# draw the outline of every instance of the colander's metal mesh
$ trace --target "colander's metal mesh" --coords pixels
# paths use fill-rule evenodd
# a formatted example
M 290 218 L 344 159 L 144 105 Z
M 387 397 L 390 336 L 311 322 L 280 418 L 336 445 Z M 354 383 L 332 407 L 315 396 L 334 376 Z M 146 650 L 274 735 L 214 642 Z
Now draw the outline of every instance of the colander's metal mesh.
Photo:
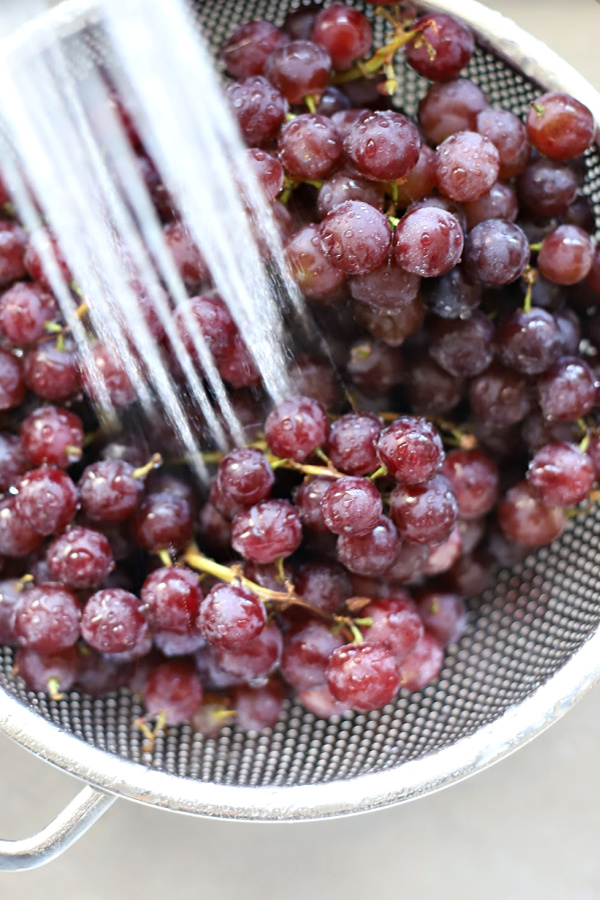
M 494 720 L 545 683 L 594 632 L 600 619 L 600 509 L 573 521 L 563 539 L 509 571 L 500 571 L 494 588 L 472 604 L 470 626 L 461 643 L 448 653 L 440 681 L 420 694 L 401 694 L 396 703 L 369 715 L 350 714 L 325 722 L 289 703 L 279 724 L 264 734 L 244 734 L 228 726 L 217 739 L 203 740 L 185 725 L 157 738 L 152 756 L 142 754 L 142 736 L 133 723 L 143 710 L 126 691 L 101 701 L 73 692 L 59 703 L 27 691 L 12 671 L 13 655 L 9 649 L 0 650 L 0 686 L 43 717 L 87 743 L 128 760 L 149 765 L 176 776 L 220 784 L 249 785 L 293 785 L 321 783 L 388 769 L 446 747 Z M 198 4 L 199 19 L 215 49 L 239 22 L 262 16 L 280 24 L 286 13 L 302 4 L 283 0 L 206 0 Z M 536 86 L 491 53 L 479 48 L 469 68 L 469 76 L 481 86 L 491 100 L 522 114 L 537 91 Z M 399 101 L 412 114 L 427 85 L 408 67 L 402 74 Z M 589 175 L 585 189 L 600 212 L 600 159 L 595 149 L 589 153 Z M 95 36 L 89 41 L 93 56 L 103 54 Z M 380 41 L 383 29 L 379 23 L 375 34 Z

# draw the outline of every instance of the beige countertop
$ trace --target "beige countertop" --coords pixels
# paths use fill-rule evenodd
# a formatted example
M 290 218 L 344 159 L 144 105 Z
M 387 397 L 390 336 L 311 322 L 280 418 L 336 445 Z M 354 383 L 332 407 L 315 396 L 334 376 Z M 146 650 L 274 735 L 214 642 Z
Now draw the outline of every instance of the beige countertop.
M 156 900 L 171 896 L 179 900 L 240 900 L 354 898 L 452 900 L 598 900 L 600 893 L 600 688 L 596 688 L 565 718 L 527 747 L 476 777 L 440 793 L 400 807 L 356 818 L 297 825 L 250 825 L 191 819 L 119 801 L 74 848 L 47 868 L 28 873 L 0 875 L 1 900 L 32 898 L 47 900 Z M 0 837 L 19 838 L 43 826 L 78 789 L 77 783 L 0 737 L 1 780 Z M 497 0 L 494 7 L 510 16 L 564 56 L 594 83 L 600 86 L 600 3 L 592 0 Z

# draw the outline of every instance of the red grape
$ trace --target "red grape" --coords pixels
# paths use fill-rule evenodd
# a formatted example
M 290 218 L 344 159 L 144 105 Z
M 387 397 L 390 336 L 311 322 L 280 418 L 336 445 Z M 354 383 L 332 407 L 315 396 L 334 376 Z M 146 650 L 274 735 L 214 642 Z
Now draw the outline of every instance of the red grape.
M 532 143 L 540 152 L 553 158 L 564 159 L 572 159 L 583 153 L 593 142 L 596 128 L 593 116 L 589 109 L 574 98 L 564 93 L 551 92 L 542 95 L 533 102 L 529 111 L 526 122 L 527 132 Z
M 356 645 L 347 645 L 340 648 L 333 653 L 330 659 L 327 671 L 327 684 L 334 697 L 357 711 L 368 711 L 381 708 L 393 700 L 400 686 L 398 664 L 390 651 L 380 644 L 363 643 Z

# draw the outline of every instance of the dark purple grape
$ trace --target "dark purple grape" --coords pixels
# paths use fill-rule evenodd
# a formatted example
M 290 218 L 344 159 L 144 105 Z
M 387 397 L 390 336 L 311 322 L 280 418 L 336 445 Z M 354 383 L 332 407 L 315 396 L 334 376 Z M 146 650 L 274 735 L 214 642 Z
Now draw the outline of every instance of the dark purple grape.
M 554 312 L 554 319 L 560 334 L 563 355 L 576 355 L 578 351 L 581 339 L 581 323 L 579 318 L 575 312 L 567 306 L 563 305 Z
M 352 383 L 366 394 L 379 394 L 400 383 L 404 369 L 402 357 L 398 350 L 373 341 L 362 341 L 351 346 L 349 359 L 346 368 L 347 373 Z
M 342 90 L 348 98 L 352 106 L 362 109 L 375 110 L 388 110 L 393 109 L 393 101 L 387 92 L 386 75 L 382 72 L 372 77 L 364 77 L 345 82 L 342 86 Z
M 28 473 L 21 478 L 17 485 L 18 493 L 14 501 L 17 514 L 32 528 L 42 535 L 50 535 L 62 531 L 73 521 L 78 505 L 78 492 L 70 477 L 61 469 L 45 466 Z
M 80 608 L 75 595 L 60 584 L 44 583 L 31 587 L 23 593 L 15 609 L 14 632 L 20 643 L 41 653 L 56 653 L 74 645 L 80 636 Z
M 383 574 L 394 562 L 400 545 L 397 533 L 391 520 L 386 517 L 382 516 L 377 526 L 369 533 L 365 535 L 340 535 L 337 542 L 337 552 L 339 559 L 349 571 L 359 575 L 376 576 Z
M 493 337 L 495 328 L 488 317 L 477 310 L 468 320 L 436 320 L 432 330 L 429 352 L 433 358 L 445 371 L 457 377 L 469 377 L 482 372 L 492 361 L 494 353 Z
M 340 398 L 340 384 L 336 373 L 328 362 L 322 359 L 306 355 L 299 354 L 295 359 L 295 364 L 293 369 L 290 373 L 293 394 L 306 396 L 320 403 L 325 408 L 329 409 L 335 407 Z
M 469 231 L 482 222 L 489 219 L 500 219 L 512 222 L 516 220 L 518 212 L 518 203 L 516 194 L 513 188 L 502 182 L 496 182 L 489 191 L 477 200 L 469 202 L 463 204 Z
M 582 154 L 593 142 L 596 129 L 593 115 L 588 108 L 574 98 L 564 93 L 550 92 L 539 96 L 532 104 L 526 120 L 528 136 L 534 146 L 542 153 L 553 158 L 562 159 L 572 159 Z
M 505 285 L 514 281 L 522 275 L 528 265 L 530 256 L 529 244 L 526 235 L 518 225 L 499 219 L 490 219 L 475 226 L 465 239 L 464 265 L 467 276 L 473 281 L 491 285 Z
M 287 632 L 284 638 L 284 644 L 281 662 L 281 671 L 283 676 L 297 692 L 327 685 L 326 673 L 329 658 L 333 652 L 343 645 L 344 641 L 339 634 L 332 633 L 327 624 L 310 619 L 308 622 L 299 623 Z
M 365 274 L 351 276 L 349 280 L 349 287 L 352 297 L 356 300 L 374 307 L 386 310 L 398 310 L 403 308 L 417 297 L 421 281 L 419 276 L 402 268 L 391 261 Z
M 148 716 L 164 716 L 166 725 L 178 725 L 188 720 L 198 708 L 202 702 L 203 694 L 201 681 L 192 664 L 186 661 L 175 661 L 161 664 L 152 669 L 146 681 L 143 693 L 143 700 Z
M 331 58 L 324 48 L 311 41 L 296 40 L 282 46 L 272 52 L 265 62 L 264 71 L 266 77 L 290 103 L 301 104 L 307 96 L 320 96 L 328 84 L 331 67 Z
M 466 79 L 456 79 L 448 82 L 432 84 L 419 106 L 418 115 L 419 123 L 427 139 L 434 144 L 439 144 L 451 135 L 467 130 L 475 130 L 478 114 L 487 108 L 487 101 L 481 89 L 471 81 Z
M 593 372 L 586 362 L 575 357 L 561 357 L 550 369 L 543 373 L 538 382 L 539 400 L 542 412 L 546 418 L 563 420 L 576 419 L 586 415 L 596 403 L 596 382 Z
M 518 310 L 503 319 L 497 328 L 496 339 L 500 358 L 504 365 L 526 375 L 538 374 L 549 368 L 563 352 L 560 329 L 552 315 L 544 310 L 535 308 L 529 311 Z
M 448 538 L 458 520 L 458 505 L 450 482 L 443 475 L 434 475 L 427 483 L 413 485 L 397 485 L 393 490 L 390 501 L 390 515 L 397 527 L 401 537 L 414 542 L 428 545 L 442 542 Z
M 463 232 L 457 219 L 451 214 L 437 207 L 423 207 L 409 211 L 403 216 L 395 230 L 393 248 L 394 257 L 398 265 L 409 271 L 421 276 L 430 277 L 441 275 L 453 268 L 460 260 L 464 244 Z
M 245 558 L 260 563 L 270 563 L 281 557 L 289 556 L 299 547 L 302 537 L 302 527 L 300 517 L 297 511 L 287 500 L 266 500 L 238 514 L 232 523 L 232 547 Z
M 343 150 L 341 137 L 334 123 L 326 117 L 316 114 L 306 113 L 298 116 L 283 126 L 280 132 L 278 142 L 279 156 L 286 170 L 294 176 L 302 180 L 315 180 L 324 178 L 331 172 L 341 158 Z
M 329 429 L 329 425 L 325 411 L 320 404 L 308 397 L 297 396 L 282 402 L 272 410 L 265 422 L 265 437 L 271 452 L 280 457 L 293 459 L 298 462 L 303 462 L 319 447 L 326 441 Z
M 546 279 L 538 273 L 537 278 L 531 287 L 531 301 L 533 307 L 542 308 L 551 311 L 556 309 L 564 300 L 566 293 L 565 288 Z M 524 279 L 519 284 L 519 291 L 524 297 L 530 286 Z
M 500 162 L 498 152 L 494 144 L 482 135 L 474 131 L 463 131 L 452 135 L 440 144 L 436 151 L 435 168 L 438 187 L 442 194 L 458 202 L 474 201 L 487 194 L 498 179 Z
M 208 594 L 201 604 L 199 615 L 199 625 L 204 638 L 216 648 L 231 651 L 246 648 L 260 633 L 266 624 L 266 612 L 263 603 L 250 591 L 242 585 L 230 584 L 217 584 Z
M 356 275 L 368 272 L 380 266 L 387 260 L 391 244 L 391 229 L 387 217 L 376 208 L 359 201 L 349 200 L 334 208 L 323 220 L 320 227 L 321 245 L 326 257 L 338 268 L 347 274 Z
M 472 410 L 485 424 L 493 429 L 503 428 L 521 421 L 529 413 L 531 404 L 527 384 L 522 375 L 495 363 L 473 380 L 470 385 L 468 395 Z
M 399 310 L 387 310 L 377 309 L 371 306 L 357 302 L 353 303 L 353 312 L 358 321 L 376 338 L 391 347 L 397 347 L 403 344 L 405 340 L 419 330 L 425 320 L 425 312 L 421 298 L 418 294 L 415 299 Z
M 380 644 L 363 643 L 356 645 L 348 644 L 335 651 L 330 658 L 327 670 L 327 684 L 333 696 L 353 709 L 364 712 L 380 708 L 391 702 L 397 694 L 400 682 L 398 664 L 392 653 Z
M 470 283 L 465 277 L 464 271 L 460 266 L 456 266 L 448 272 L 436 279 L 428 279 L 423 283 L 422 296 L 427 309 L 436 316 L 447 319 L 468 319 L 475 308 L 480 305 L 482 297 L 482 289 L 480 285 Z
M 397 112 L 385 110 L 371 112 L 358 120 L 344 140 L 344 148 L 348 156 L 360 173 L 369 178 L 384 181 L 392 181 L 405 177 L 417 163 L 421 141 L 417 128 L 408 118 Z
M 572 225 L 561 225 L 544 238 L 537 262 L 541 274 L 549 280 L 561 285 L 572 285 L 586 278 L 591 269 L 594 255 L 594 245 L 589 235 L 582 229 Z
M 321 502 L 324 522 L 331 531 L 336 534 L 362 535 L 370 533 L 377 525 L 383 510 L 383 506 L 381 496 L 378 490 L 368 479 L 354 476 L 348 476 L 334 481 L 325 494 Z
M 381 461 L 396 480 L 404 484 L 419 484 L 427 481 L 437 473 L 442 465 L 444 454 L 442 442 L 436 427 L 425 419 L 406 416 L 397 419 L 381 433 L 377 445 L 377 451 Z
M 517 182 L 517 191 L 520 202 L 535 216 L 549 217 L 559 215 L 566 211 L 575 198 L 577 191 L 577 183 L 573 171 L 567 164 L 542 157 L 538 157 L 527 165 Z
M 443 473 L 451 484 L 458 506 L 460 517 L 467 519 L 478 518 L 488 513 L 496 503 L 499 491 L 499 471 L 492 458 L 480 450 L 470 450 L 454 449 L 447 454 L 443 467 Z
M 476 128 L 477 132 L 488 138 L 497 148 L 500 159 L 500 166 L 499 177 L 503 179 L 510 179 L 520 174 L 527 164 L 530 154 L 530 147 L 526 129 L 522 122 L 514 113 L 504 109 L 488 108 L 478 114 L 476 120 Z
M 596 217 L 594 208 L 589 198 L 582 196 L 578 196 L 569 206 L 562 216 L 562 223 L 576 226 L 591 234 L 596 231 Z
M 159 568 L 149 574 L 143 584 L 141 591 L 141 602 L 148 609 L 150 621 L 155 629 L 183 634 L 189 633 L 198 614 L 203 595 L 197 574 L 186 568 L 177 566 Z
M 531 456 L 547 444 L 557 442 L 564 442 L 571 443 L 577 438 L 578 426 L 572 421 L 546 420 L 539 411 L 527 416 L 521 427 L 521 434 Z
M 277 48 L 289 42 L 289 38 L 287 34 L 269 22 L 261 20 L 241 24 L 233 32 L 223 46 L 221 57 L 230 76 L 239 79 L 262 74 L 267 57 Z
M 109 654 L 132 652 L 144 644 L 149 632 L 148 625 L 140 600 L 130 592 L 116 588 L 100 590 L 91 596 L 84 607 L 81 623 L 82 635 L 89 645 L 100 652 Z
M 283 30 L 290 36 L 292 40 L 309 40 L 311 36 L 312 30 L 317 16 L 322 9 L 321 5 L 313 4 L 301 7 L 287 14 L 283 23 Z
M 463 380 L 443 370 L 427 353 L 422 353 L 411 360 L 404 377 L 404 389 L 413 413 L 420 415 L 432 416 L 447 412 L 454 408 L 461 401 L 463 393 Z
M 251 146 L 264 144 L 277 136 L 280 126 L 284 123 L 288 109 L 288 102 L 282 95 L 267 79 L 260 76 L 253 76 L 242 81 L 229 84 L 226 89 L 226 96 L 230 107 L 237 120 L 240 129 L 246 143 Z
M 537 547 L 547 545 L 559 537 L 565 529 L 567 522 L 563 509 L 558 506 L 545 503 L 526 481 L 521 481 L 508 490 L 498 507 L 498 522 L 504 534 L 510 540 L 528 547 Z
M 349 475 L 360 476 L 374 472 L 379 467 L 379 461 L 376 449 L 377 440 L 382 430 L 381 420 L 375 415 L 368 413 L 350 413 L 341 417 L 332 424 L 325 449 L 335 468 Z
M 562 443 L 551 443 L 541 448 L 529 464 L 527 479 L 530 485 L 546 503 L 561 506 L 573 506 L 587 499 L 595 479 L 594 467 L 591 459 L 574 444 Z
M 335 113 L 348 110 L 350 106 L 350 100 L 342 90 L 332 85 L 328 85 L 323 92 L 315 109 L 317 114 L 331 118 Z

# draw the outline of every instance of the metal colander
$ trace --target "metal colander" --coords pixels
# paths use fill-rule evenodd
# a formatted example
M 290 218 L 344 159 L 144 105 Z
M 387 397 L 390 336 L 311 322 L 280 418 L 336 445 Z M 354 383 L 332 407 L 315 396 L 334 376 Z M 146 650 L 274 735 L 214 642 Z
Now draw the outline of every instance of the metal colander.
M 21 745 L 88 783 L 67 809 L 42 833 L 22 842 L 0 842 L 0 869 L 29 868 L 47 861 L 73 842 L 119 796 L 190 814 L 253 821 L 294 821 L 356 813 L 408 800 L 463 779 L 518 748 L 562 715 L 600 676 L 600 560 L 597 548 L 600 537 L 600 511 L 596 511 L 572 521 L 564 537 L 509 571 L 499 571 L 493 588 L 471 604 L 469 630 L 447 655 L 440 681 L 419 694 L 401 693 L 395 704 L 367 715 L 349 714 L 324 722 L 289 701 L 277 726 L 261 734 L 246 733 L 227 726 L 216 739 L 204 739 L 185 725 L 158 736 L 151 755 L 143 750 L 143 737 L 133 721 L 144 712 L 127 691 L 99 700 L 73 692 L 58 702 L 28 691 L 14 673 L 11 649 L 0 650 L 0 728 Z M 581 98 L 600 120 L 600 96 L 561 59 L 510 21 L 474 2 L 437 0 L 426 7 L 460 14 L 479 34 L 479 45 L 467 73 L 494 102 L 522 115 L 540 88 L 564 90 Z M 301 5 L 297 0 L 199 0 L 195 12 L 215 50 L 240 22 L 263 17 L 280 24 L 289 11 Z M 412 115 L 428 85 L 410 68 L 400 68 L 399 102 Z M 596 146 L 587 153 L 588 176 L 583 189 L 600 212 L 600 158 Z M 90 4 L 65 2 L 51 14 L 70 28 L 87 24 Z M 94 28 L 88 29 L 90 53 L 102 59 L 103 47 Z M 384 22 L 376 21 L 376 40 L 382 42 Z

